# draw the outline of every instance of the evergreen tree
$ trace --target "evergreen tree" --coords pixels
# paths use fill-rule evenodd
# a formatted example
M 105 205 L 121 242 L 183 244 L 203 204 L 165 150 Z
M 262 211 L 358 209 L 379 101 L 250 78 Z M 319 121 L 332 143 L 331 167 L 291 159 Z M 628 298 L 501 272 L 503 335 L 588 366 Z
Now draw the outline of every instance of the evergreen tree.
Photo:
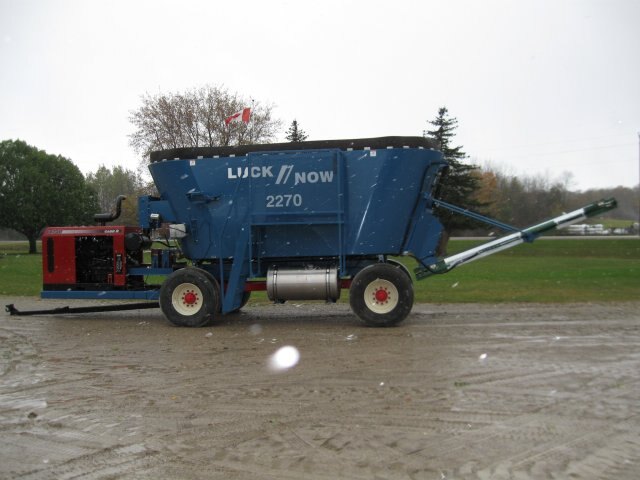
M 461 146 L 453 146 L 453 140 L 458 124 L 457 119 L 450 116 L 447 108 L 443 107 L 439 109 L 437 117 L 433 120 L 428 122 L 432 125 L 433 129 L 424 131 L 423 136 L 434 138 L 449 165 L 448 172 L 441 181 L 439 199 L 463 208 L 476 211 L 483 206 L 476 198 L 476 192 L 479 187 L 479 169 L 475 165 L 464 163 L 464 160 L 468 158 Z M 468 218 L 441 208 L 436 211 L 444 226 L 447 239 L 453 229 L 473 228 L 473 221 Z
M 299 126 L 297 120 L 294 119 L 291 124 L 287 132 L 286 139 L 290 142 L 299 142 L 304 141 L 309 137 Z

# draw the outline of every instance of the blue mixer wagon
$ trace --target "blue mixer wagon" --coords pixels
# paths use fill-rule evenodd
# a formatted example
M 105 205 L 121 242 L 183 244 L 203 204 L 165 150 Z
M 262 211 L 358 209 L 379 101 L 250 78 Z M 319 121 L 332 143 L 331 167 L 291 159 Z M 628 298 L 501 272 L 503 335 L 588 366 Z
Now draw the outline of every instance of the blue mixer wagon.
M 336 301 L 344 287 L 366 290 L 353 309 L 369 323 L 395 323 L 403 319 L 412 307 L 413 295 L 410 274 L 398 264 L 388 260 L 388 256 L 411 254 L 427 263 L 433 262 L 443 227 L 428 208 L 439 178 L 447 165 L 431 140 L 420 137 L 388 137 L 384 138 L 286 144 L 195 149 L 155 152 L 149 169 L 162 197 L 140 199 L 142 228 L 154 228 L 152 217 L 159 216 L 161 222 L 180 225 L 180 231 L 188 232 L 181 240 L 182 252 L 198 267 L 214 276 L 222 313 L 238 310 L 247 298 L 246 292 L 264 285 L 271 300 L 278 302 L 297 299 L 317 299 Z M 161 306 L 169 318 L 188 309 L 176 308 L 160 295 Z
M 185 148 L 152 152 L 149 168 L 160 196 L 139 197 L 139 228 L 111 224 L 118 218 L 123 197 L 119 198 L 115 214 L 96 214 L 97 226 L 47 228 L 43 235 L 43 298 L 136 299 L 147 301 L 141 306 L 159 306 L 170 322 L 181 326 L 202 327 L 222 315 L 239 310 L 247 302 L 252 291 L 265 290 L 273 302 L 293 300 L 338 300 L 343 289 L 349 289 L 349 302 L 355 314 L 370 326 L 392 326 L 404 320 L 413 306 L 413 275 L 392 257 L 409 255 L 417 259 L 416 279 L 447 272 L 460 265 L 533 239 L 542 233 L 615 208 L 615 199 L 602 200 L 522 230 L 520 230 L 438 200 L 439 181 L 449 168 L 432 140 L 421 137 L 386 137 L 380 138 L 201 148 Z M 447 209 L 510 231 L 508 235 L 446 258 L 436 257 L 443 230 L 434 209 Z M 93 310 L 141 308 L 138 304 L 115 307 L 101 306 Z M 152 248 L 152 240 L 166 240 L 166 248 Z M 161 284 L 148 283 L 150 278 L 166 276 Z M 13 314 L 27 314 L 10 306 L 6 307 Z M 150 263 L 144 256 L 150 247 Z

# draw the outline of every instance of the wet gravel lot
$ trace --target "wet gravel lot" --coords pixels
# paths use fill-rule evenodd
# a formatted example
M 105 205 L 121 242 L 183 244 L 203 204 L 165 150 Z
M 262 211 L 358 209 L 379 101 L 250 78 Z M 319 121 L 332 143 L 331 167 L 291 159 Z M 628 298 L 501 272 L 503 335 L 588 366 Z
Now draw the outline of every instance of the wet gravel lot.
M 251 306 L 211 327 L 196 329 L 172 328 L 158 310 L 95 314 L 23 317 L 0 314 L 0 479 L 339 479 L 509 479 L 513 478 L 640 479 L 640 302 L 619 304 L 543 305 L 416 305 L 408 320 L 399 327 L 387 329 L 364 328 L 346 306 L 315 303 Z M 69 304 L 32 298 L 0 297 L 2 304 L 14 303 L 20 309 L 47 308 Z

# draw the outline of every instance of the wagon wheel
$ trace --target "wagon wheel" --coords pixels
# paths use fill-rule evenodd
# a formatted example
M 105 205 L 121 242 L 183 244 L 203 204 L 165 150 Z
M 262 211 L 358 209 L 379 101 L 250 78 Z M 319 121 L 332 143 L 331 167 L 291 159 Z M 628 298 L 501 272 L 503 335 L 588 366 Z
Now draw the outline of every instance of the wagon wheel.
M 381 263 L 368 266 L 362 270 L 355 276 L 350 289 L 350 305 L 355 314 L 369 326 L 384 327 L 396 325 L 406 318 L 411 310 L 413 303 L 413 287 L 411 279 L 399 267 L 388 264 Z
M 215 315 L 219 310 L 219 285 L 214 278 L 202 270 L 194 267 L 187 267 L 176 271 L 167 277 L 160 290 L 160 308 L 169 321 L 177 326 L 194 327 L 201 327 L 213 321 Z
M 404 273 L 408 276 L 409 279 L 411 279 L 411 274 L 409 270 L 404 264 L 397 260 L 390 258 L 389 257 L 386 261 L 388 264 L 398 268 Z
M 251 291 L 244 291 L 243 294 L 240 305 L 239 307 L 226 313 L 227 314 L 233 314 L 237 313 L 249 302 L 251 295 Z M 219 286 L 219 282 L 215 278 L 212 273 L 206 270 L 202 269 L 200 270 L 209 277 L 213 283 Z M 222 315 L 222 301 L 220 300 L 218 303 L 217 315 Z

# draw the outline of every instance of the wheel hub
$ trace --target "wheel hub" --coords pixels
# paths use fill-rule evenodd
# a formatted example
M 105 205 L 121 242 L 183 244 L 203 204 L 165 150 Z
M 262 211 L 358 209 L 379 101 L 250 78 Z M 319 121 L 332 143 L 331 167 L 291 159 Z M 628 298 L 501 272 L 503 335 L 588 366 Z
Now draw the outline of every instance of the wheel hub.
M 399 293 L 397 288 L 391 281 L 382 278 L 378 278 L 369 283 L 365 289 L 364 294 L 365 303 L 371 311 L 377 314 L 385 314 L 390 312 L 395 309 L 399 301 Z
M 376 302 L 380 303 L 384 303 L 388 302 L 389 295 L 387 290 L 383 288 L 379 288 L 381 289 L 376 290 L 374 295 L 375 299 Z
M 196 315 L 202 308 L 204 304 L 204 297 L 201 289 L 197 285 L 188 282 L 177 285 L 173 291 L 171 299 L 172 305 L 178 314 L 187 316 Z
M 183 296 L 183 300 L 184 304 L 191 306 L 192 306 L 197 303 L 198 298 L 196 294 L 192 291 L 187 291 Z

